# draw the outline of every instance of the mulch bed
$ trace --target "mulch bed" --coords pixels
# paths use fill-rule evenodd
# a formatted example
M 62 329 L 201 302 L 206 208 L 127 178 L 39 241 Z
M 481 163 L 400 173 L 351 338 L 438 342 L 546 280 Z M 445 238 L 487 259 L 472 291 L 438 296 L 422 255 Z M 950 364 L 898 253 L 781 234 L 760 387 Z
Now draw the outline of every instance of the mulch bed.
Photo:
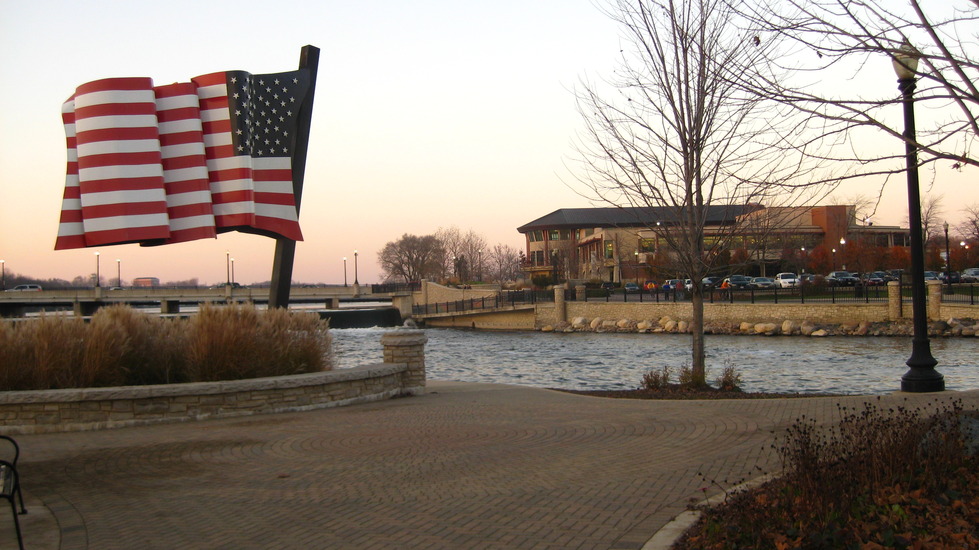
M 576 390 L 553 388 L 557 391 L 582 395 L 610 398 L 641 399 L 700 400 L 735 399 L 761 399 L 784 398 L 823 397 L 839 396 L 835 394 L 819 393 L 779 393 L 745 392 L 737 390 L 726 390 L 707 387 L 709 388 L 694 389 L 678 385 L 671 385 L 666 388 L 655 390 L 638 389 L 626 390 Z

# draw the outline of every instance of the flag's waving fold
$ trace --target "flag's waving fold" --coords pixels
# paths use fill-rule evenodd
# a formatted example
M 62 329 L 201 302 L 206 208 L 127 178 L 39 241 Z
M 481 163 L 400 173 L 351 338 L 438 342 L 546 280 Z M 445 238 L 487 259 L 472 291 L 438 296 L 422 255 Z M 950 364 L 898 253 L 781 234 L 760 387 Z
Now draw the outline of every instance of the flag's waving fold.
M 119 78 L 96 81 L 80 86 L 62 108 L 68 146 L 67 176 L 56 249 L 138 242 L 147 245 L 186 241 L 214 236 L 219 232 L 237 230 L 301 240 L 292 181 L 292 157 L 295 147 L 298 112 L 309 86 L 307 70 L 255 76 L 238 70 L 195 77 L 191 82 L 154 87 L 149 78 Z

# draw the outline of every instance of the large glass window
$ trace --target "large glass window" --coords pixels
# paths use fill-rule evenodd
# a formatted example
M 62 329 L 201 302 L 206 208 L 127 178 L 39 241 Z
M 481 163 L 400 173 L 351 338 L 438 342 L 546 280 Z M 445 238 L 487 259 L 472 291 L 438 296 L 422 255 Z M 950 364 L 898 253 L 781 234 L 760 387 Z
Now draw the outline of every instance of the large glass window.
M 606 240 L 604 243 L 604 253 L 606 259 L 612 259 L 614 256 L 614 243 L 610 240 Z

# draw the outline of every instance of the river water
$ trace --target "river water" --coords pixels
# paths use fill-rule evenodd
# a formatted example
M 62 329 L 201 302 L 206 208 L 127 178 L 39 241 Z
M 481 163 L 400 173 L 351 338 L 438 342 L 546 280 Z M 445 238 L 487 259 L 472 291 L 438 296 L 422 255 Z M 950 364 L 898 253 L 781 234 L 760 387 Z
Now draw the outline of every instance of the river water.
M 676 372 L 689 362 L 691 336 L 666 334 L 505 332 L 446 329 L 424 329 L 429 340 L 425 347 L 427 376 L 432 380 L 446 380 L 501 383 L 564 389 L 632 389 L 638 387 L 645 372 L 668 365 Z M 734 366 L 741 375 L 744 391 L 861 394 L 882 394 L 899 390 L 901 377 L 908 370 L 905 362 L 911 353 L 911 340 L 906 337 L 821 337 L 707 336 L 708 380 L 713 381 L 728 364 Z M 937 368 L 945 377 L 947 390 L 979 389 L 979 338 L 931 339 L 932 355 L 940 362 Z M 332 329 L 336 359 L 341 368 L 382 361 L 380 336 L 391 328 Z

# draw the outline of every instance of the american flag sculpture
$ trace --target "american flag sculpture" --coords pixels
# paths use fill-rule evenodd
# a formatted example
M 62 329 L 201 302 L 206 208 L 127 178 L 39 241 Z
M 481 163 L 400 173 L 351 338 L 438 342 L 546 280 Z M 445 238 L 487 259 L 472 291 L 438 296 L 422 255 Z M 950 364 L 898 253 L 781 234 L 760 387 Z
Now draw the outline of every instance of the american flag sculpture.
M 68 148 L 67 177 L 55 250 L 137 242 L 147 246 L 215 237 L 220 232 L 236 230 L 292 240 L 302 240 L 292 174 L 300 107 L 311 86 L 308 69 L 256 76 L 239 70 L 198 76 L 189 82 L 155 86 L 150 78 L 110 78 L 81 85 L 62 108 Z

